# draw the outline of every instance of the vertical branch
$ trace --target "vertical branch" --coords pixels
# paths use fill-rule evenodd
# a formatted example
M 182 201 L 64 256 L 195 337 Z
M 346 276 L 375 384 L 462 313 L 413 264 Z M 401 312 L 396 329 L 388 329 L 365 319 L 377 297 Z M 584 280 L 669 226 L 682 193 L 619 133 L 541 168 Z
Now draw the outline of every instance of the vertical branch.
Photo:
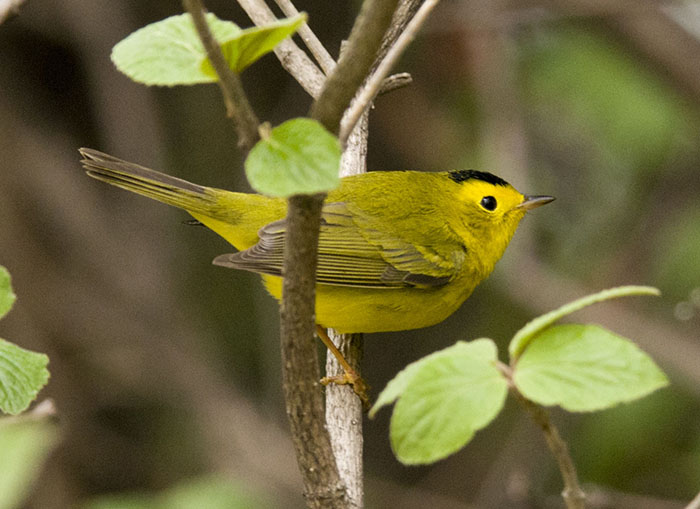
M 315 277 L 319 229 L 323 195 L 310 196 L 296 196 L 289 199 L 285 253 L 285 277 L 283 283 L 283 298 L 281 306 L 281 342 L 283 369 L 283 386 L 287 412 L 298 463 L 304 482 L 305 497 L 310 508 L 325 508 L 346 507 L 345 490 L 339 476 L 325 424 L 323 394 L 319 386 L 320 370 L 313 336 L 314 330 Z
M 283 298 L 281 309 L 281 341 L 283 361 L 284 390 L 287 410 L 309 507 L 347 507 L 345 491 L 339 477 L 323 412 L 323 395 L 318 386 L 320 375 L 313 334 L 314 329 L 315 277 L 317 261 L 317 246 L 323 195 L 295 196 L 289 199 L 285 243 Z M 346 54 L 347 58 L 342 58 L 326 81 L 317 100 L 312 105 L 311 116 L 322 123 L 330 132 L 338 133 L 341 117 L 369 70 L 391 18 L 397 0 L 365 0 L 349 39 Z
M 341 162 L 341 176 L 347 176 L 366 172 L 369 106 L 382 86 L 389 72 L 438 0 L 427 0 L 414 17 L 416 1 L 403 0 L 392 19 L 391 25 L 383 37 L 381 56 L 375 59 L 371 75 L 365 80 L 362 90 L 356 94 L 349 107 L 345 111 L 340 122 L 340 141 L 345 148 Z M 363 414 L 362 403 L 350 387 L 330 384 L 326 390 L 326 419 L 340 476 L 346 488 L 349 506 L 355 508 L 363 507 L 364 490 L 363 481 L 363 446 L 362 423 Z M 329 328 L 329 336 L 353 369 L 360 375 L 360 362 L 362 357 L 363 339 L 362 334 L 339 334 Z M 326 375 L 331 377 L 344 374 L 335 356 L 328 352 L 326 363 Z M 347 45 L 341 52 L 341 61 L 346 57 Z
M 354 509 L 363 507 L 364 492 L 363 479 L 363 432 L 362 428 L 363 412 L 362 403 L 350 386 L 331 384 L 326 387 L 326 421 L 330 435 L 331 443 L 341 479 L 346 487 L 349 506 Z M 349 138 L 341 162 L 341 177 L 366 172 L 366 163 L 368 128 L 368 111 L 365 111 Z M 329 328 L 328 334 L 353 369 L 361 376 L 360 363 L 362 357 L 363 341 L 363 334 L 340 334 Z M 328 350 L 326 362 L 326 376 L 342 375 L 344 371 L 333 354 Z

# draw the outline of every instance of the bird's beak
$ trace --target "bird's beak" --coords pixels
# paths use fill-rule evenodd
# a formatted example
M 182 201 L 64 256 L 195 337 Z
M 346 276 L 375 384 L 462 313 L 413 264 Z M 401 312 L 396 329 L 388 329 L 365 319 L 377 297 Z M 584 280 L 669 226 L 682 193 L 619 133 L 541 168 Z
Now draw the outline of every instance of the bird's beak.
M 542 195 L 533 196 L 525 195 L 523 201 L 516 207 L 521 209 L 530 210 L 536 208 L 551 202 L 555 200 L 554 196 Z

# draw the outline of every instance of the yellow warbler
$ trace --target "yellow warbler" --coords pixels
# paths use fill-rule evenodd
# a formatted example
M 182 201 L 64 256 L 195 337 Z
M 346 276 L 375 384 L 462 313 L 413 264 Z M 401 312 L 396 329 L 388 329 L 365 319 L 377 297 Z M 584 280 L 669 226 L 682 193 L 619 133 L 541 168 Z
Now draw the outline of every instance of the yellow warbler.
M 553 197 L 523 195 L 502 179 L 489 173 L 471 170 L 432 173 L 408 171 L 374 172 L 343 178 L 339 188 L 330 192 L 323 207 L 318 256 L 316 311 L 316 322 L 344 333 L 394 331 L 426 327 L 444 320 L 458 308 L 480 282 L 489 275 L 506 248 L 520 221 L 528 210 L 553 201 Z M 201 186 L 89 149 L 81 149 L 83 167 L 91 177 L 183 209 L 232 244 L 239 252 L 216 257 L 214 264 L 261 273 L 267 290 L 280 300 L 286 209 L 285 199 L 228 191 Z

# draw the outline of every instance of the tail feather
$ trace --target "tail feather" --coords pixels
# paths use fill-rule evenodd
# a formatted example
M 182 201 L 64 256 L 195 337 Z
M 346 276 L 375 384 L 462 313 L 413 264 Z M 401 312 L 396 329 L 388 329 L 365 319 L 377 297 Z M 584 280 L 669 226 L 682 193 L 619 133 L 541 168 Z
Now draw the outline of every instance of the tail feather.
M 239 250 L 248 248 L 258 242 L 258 230 L 268 223 L 284 218 L 286 211 L 286 200 L 253 194 L 239 193 L 201 186 L 117 158 L 92 149 L 83 148 L 79 150 L 83 158 L 81 163 L 89 176 L 116 186 L 185 210 L 197 220 L 221 236 Z
M 88 175 L 94 178 L 119 187 L 195 213 L 210 214 L 216 203 L 216 196 L 205 187 L 194 184 L 185 180 L 170 176 L 89 148 L 81 148 L 79 151 L 84 158 L 81 162 Z

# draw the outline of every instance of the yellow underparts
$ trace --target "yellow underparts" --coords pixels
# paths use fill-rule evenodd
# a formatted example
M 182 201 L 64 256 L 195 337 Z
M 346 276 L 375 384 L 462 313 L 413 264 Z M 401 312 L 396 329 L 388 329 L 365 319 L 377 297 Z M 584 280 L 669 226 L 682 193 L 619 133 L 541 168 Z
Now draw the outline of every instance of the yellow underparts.
M 318 284 L 316 288 L 316 322 L 326 328 L 330 327 L 342 333 L 398 331 L 427 327 L 442 321 L 454 312 L 472 292 L 477 283 L 467 286 L 456 280 L 449 284 L 436 288 L 395 288 L 387 289 L 357 288 Z M 282 278 L 263 274 L 263 278 L 267 291 L 280 301 L 282 292 Z

